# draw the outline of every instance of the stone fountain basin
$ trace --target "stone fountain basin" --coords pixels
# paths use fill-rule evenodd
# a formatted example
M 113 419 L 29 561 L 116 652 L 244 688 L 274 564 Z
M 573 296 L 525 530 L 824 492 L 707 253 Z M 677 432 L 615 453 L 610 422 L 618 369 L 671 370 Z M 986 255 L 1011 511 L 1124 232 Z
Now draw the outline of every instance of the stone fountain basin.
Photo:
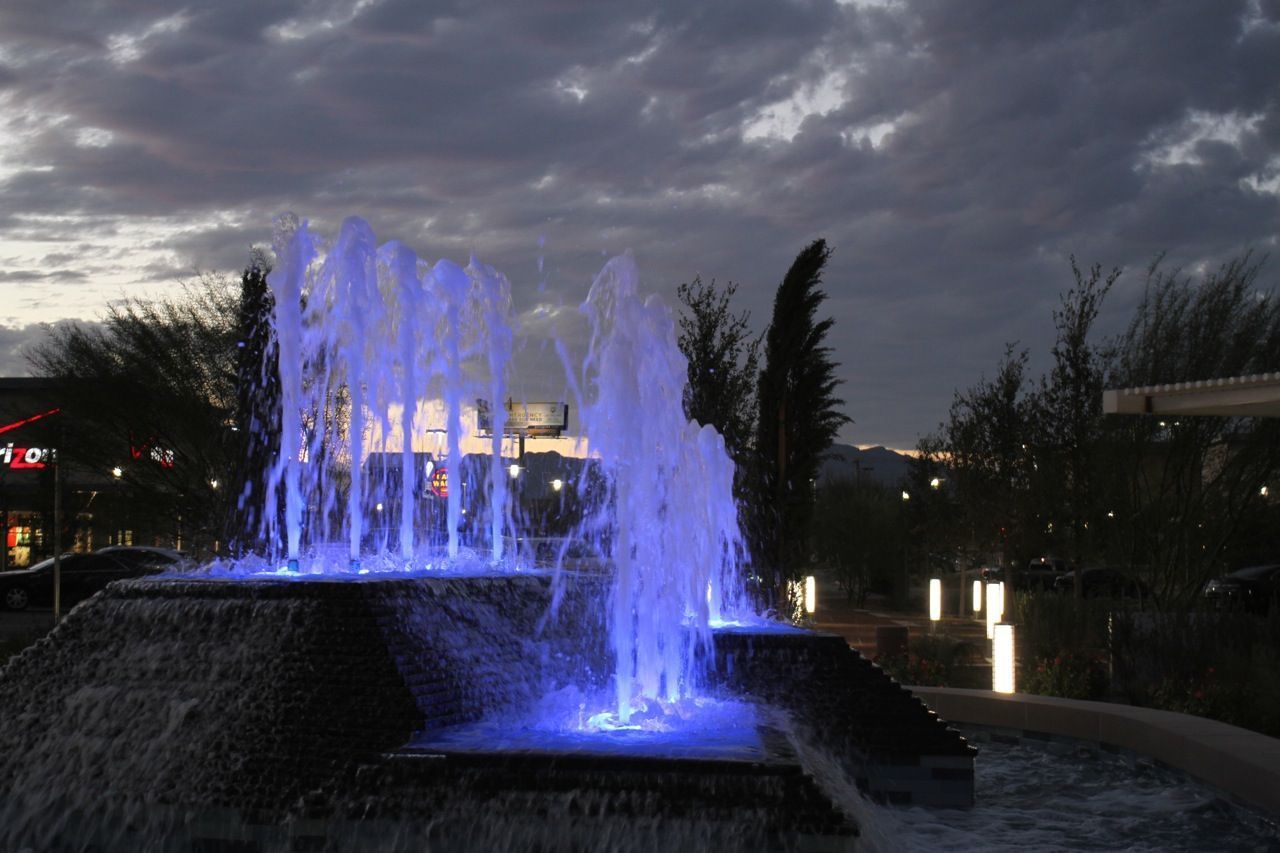
M 534 735 L 485 723 L 496 714 L 510 717 L 566 684 L 587 692 L 605 690 L 611 677 L 599 578 L 577 578 L 551 619 L 549 577 L 487 575 L 352 581 L 168 578 L 118 582 L 72 611 L 57 628 L 0 670 L 0 833 L 9 847 L 49 840 L 41 834 L 70 820 L 101 842 L 104 827 L 137 826 L 142 814 L 167 814 L 164 832 L 189 831 L 193 815 L 233 815 L 219 825 L 279 826 L 292 820 L 426 822 L 500 794 L 514 814 L 555 815 L 557 810 L 662 822 L 665 816 L 709 826 L 744 826 L 762 838 L 797 832 L 847 836 L 855 828 L 817 783 L 802 754 L 822 752 L 865 793 L 883 801 L 962 805 L 972 803 L 973 749 L 911 695 L 833 635 L 738 626 L 715 631 L 715 659 L 708 667 L 706 695 L 771 709 L 785 721 L 785 734 L 768 717 L 710 736 L 596 738 L 594 747 L 567 733 Z M 581 790 L 607 792 L 584 807 Z

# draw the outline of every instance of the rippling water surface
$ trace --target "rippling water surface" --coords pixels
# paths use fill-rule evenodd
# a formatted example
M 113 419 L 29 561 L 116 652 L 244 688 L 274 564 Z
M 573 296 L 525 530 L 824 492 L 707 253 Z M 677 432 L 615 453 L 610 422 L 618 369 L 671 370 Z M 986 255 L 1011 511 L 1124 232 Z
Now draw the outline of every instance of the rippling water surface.
M 1258 812 L 1227 799 L 1222 792 L 1145 759 L 1107 752 L 1090 746 L 1057 743 L 1011 742 L 986 732 L 971 730 L 964 732 L 981 750 L 975 765 L 977 805 L 972 809 L 876 808 L 868 817 L 880 834 L 894 839 L 898 850 L 1148 850 L 1225 851 L 1280 850 L 1280 828 Z

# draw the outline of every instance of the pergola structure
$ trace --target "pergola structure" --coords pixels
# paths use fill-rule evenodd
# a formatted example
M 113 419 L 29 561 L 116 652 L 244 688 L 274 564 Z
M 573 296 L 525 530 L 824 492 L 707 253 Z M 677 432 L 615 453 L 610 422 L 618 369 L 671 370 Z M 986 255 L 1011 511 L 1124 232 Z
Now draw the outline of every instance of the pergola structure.
M 1280 417 L 1280 373 L 1266 373 L 1257 375 L 1175 383 L 1125 389 L 1104 390 L 1102 403 L 1104 414 L 1146 414 L 1172 417 L 1188 415 L 1205 415 L 1251 417 Z

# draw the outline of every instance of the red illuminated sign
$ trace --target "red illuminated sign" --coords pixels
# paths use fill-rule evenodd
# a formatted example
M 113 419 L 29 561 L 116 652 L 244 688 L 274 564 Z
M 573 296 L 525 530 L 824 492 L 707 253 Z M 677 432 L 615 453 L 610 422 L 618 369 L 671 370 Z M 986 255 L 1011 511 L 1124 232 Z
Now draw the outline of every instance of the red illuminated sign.
M 0 427 L 0 435 L 29 424 L 60 412 L 60 408 L 56 408 L 28 417 Z
M 130 440 L 131 457 L 135 460 L 141 460 L 145 458 L 157 463 L 163 468 L 173 468 L 175 463 L 175 455 L 173 450 L 156 445 L 155 439 L 147 439 L 139 443 L 136 437 L 131 433 Z
M 443 467 L 436 467 L 432 473 L 430 483 L 430 490 L 436 496 L 442 498 L 447 498 L 448 494 L 448 488 L 447 469 Z
M 51 448 L 15 446 L 11 441 L 0 452 L 0 465 L 15 470 L 33 470 L 43 469 L 52 459 L 52 452 Z M 55 408 L 50 410 L 27 417 L 0 427 L 0 434 L 20 428 L 60 412 L 60 408 Z
M 0 451 L 0 464 L 14 470 L 43 469 L 51 459 L 52 452 L 51 448 L 27 447 L 15 447 L 14 443 L 10 442 Z

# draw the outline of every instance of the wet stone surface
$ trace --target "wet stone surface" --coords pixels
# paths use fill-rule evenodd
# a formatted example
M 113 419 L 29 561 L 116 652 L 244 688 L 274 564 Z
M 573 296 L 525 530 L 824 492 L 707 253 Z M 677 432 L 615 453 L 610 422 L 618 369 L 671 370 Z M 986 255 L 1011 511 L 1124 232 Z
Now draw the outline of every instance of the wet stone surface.
M 72 612 L 54 632 L 0 670 L 0 835 L 7 847 L 54 847 L 80 835 L 103 847 L 137 847 L 139 838 L 195 839 L 197 830 L 254 845 L 242 849 L 292 849 L 291 833 L 309 821 L 323 848 L 340 838 L 410 848 L 449 825 L 458 839 L 500 847 L 558 838 L 601 839 L 630 826 L 627 843 L 708 841 L 788 847 L 814 837 L 851 838 L 857 829 L 803 769 L 782 733 L 761 729 L 760 756 L 662 753 L 577 754 L 554 748 L 441 749 L 439 744 L 406 750 L 407 744 L 478 722 L 498 711 L 523 708 L 567 685 L 604 688 L 610 668 L 596 588 L 570 590 L 549 619 L 550 583 L 541 576 L 343 582 L 146 580 L 119 584 Z M 834 638 L 800 633 L 756 635 L 729 632 L 718 637 L 713 691 L 783 706 L 817 747 L 839 755 L 847 771 L 872 793 L 925 791 L 918 781 L 884 771 L 937 774 L 925 759 L 949 756 L 972 767 L 968 748 L 900 688 Z M 479 829 L 473 817 L 482 813 L 508 829 Z

